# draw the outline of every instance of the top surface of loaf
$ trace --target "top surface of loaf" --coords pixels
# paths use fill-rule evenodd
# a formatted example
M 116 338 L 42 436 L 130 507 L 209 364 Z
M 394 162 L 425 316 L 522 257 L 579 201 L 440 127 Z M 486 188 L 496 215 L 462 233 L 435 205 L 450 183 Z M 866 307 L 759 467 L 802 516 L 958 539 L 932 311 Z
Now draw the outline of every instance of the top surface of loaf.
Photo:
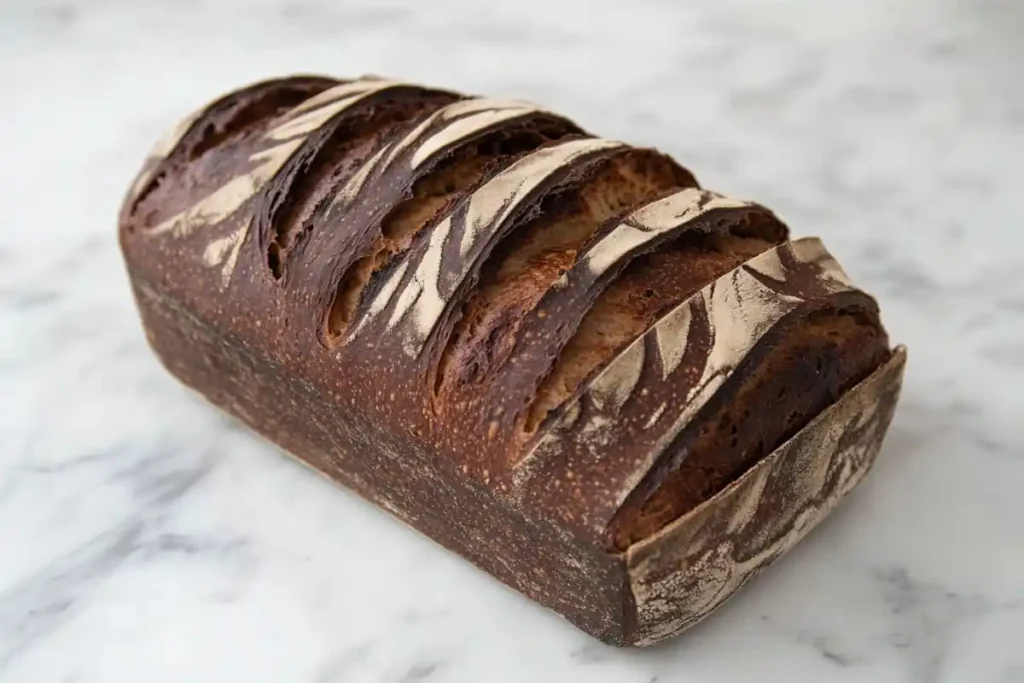
M 403 447 L 422 450 L 430 462 L 475 480 L 516 504 L 528 505 L 582 533 L 599 537 L 637 489 L 650 495 L 678 464 L 696 423 L 731 394 L 792 325 L 826 311 L 855 312 L 877 327 L 875 302 L 855 288 L 817 239 L 789 241 L 786 227 L 766 208 L 702 189 L 690 173 L 659 152 L 591 136 L 564 118 L 524 101 L 480 98 L 378 78 L 342 81 L 310 76 L 264 81 L 222 97 L 191 115 L 155 146 L 126 198 L 121 220 L 122 240 L 134 276 L 185 305 L 196 317 L 303 378 L 323 394 L 351 407 L 351 429 L 386 429 Z

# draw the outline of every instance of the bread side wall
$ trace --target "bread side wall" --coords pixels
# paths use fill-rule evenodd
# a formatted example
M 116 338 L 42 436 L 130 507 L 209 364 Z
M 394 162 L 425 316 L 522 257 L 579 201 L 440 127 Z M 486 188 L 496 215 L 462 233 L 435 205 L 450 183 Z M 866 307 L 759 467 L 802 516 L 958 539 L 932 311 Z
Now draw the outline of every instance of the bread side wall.
M 148 340 L 165 366 L 181 381 L 302 462 L 381 507 L 450 550 L 466 558 L 506 584 L 559 613 L 577 627 L 606 642 L 621 645 L 629 599 L 622 556 L 607 554 L 546 523 L 532 520 L 463 477 L 445 471 L 436 455 L 375 428 L 355 405 L 333 399 L 259 353 L 243 340 L 223 336 L 180 302 L 134 275 L 132 284 Z M 340 532 L 337 543 L 346 542 Z

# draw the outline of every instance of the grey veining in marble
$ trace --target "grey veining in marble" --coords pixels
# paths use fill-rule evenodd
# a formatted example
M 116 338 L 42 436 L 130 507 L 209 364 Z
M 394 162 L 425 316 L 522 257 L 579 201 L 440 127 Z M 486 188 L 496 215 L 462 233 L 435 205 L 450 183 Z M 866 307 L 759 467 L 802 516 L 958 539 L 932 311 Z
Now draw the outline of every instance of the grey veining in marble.
M 0 682 L 137 681 L 504 681 L 1004 683 L 1024 682 L 1024 96 L 1024 4 L 1013 0 L 719 1 L 336 2 L 61 0 L 0 1 L 0 222 Z M 572 115 L 591 131 L 668 150 L 693 169 L 706 185 L 772 205 L 799 234 L 819 234 L 857 280 L 879 297 L 891 335 L 911 348 L 903 401 L 876 471 L 824 526 L 712 618 L 684 637 L 642 653 L 603 647 L 380 512 L 293 463 L 176 385 L 147 351 L 115 244 L 114 221 L 120 198 L 151 142 L 175 119 L 219 92 L 258 78 L 293 71 L 388 74 L 477 92 L 531 99 Z

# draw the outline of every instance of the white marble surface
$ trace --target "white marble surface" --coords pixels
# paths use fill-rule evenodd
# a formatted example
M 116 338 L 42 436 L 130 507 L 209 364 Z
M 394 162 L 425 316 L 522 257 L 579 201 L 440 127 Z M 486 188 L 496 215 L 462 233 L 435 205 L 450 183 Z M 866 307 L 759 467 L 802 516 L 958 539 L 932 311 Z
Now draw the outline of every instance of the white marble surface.
M 6 682 L 262 681 L 493 681 L 1003 683 L 1024 682 L 1024 68 L 1024 3 L 974 0 L 558 2 L 554 1 L 398 3 L 3 0 L 0 4 L 0 468 L 0 680 Z M 858 281 L 879 296 L 892 336 L 912 349 L 904 397 L 878 467 L 863 487 L 812 537 L 693 633 L 647 652 L 605 648 L 381 513 L 291 462 L 177 386 L 149 353 L 137 322 L 115 242 L 114 217 L 122 192 L 153 138 L 175 118 L 219 91 L 268 75 L 297 70 L 392 74 L 475 91 L 526 97 L 569 112 L 594 132 L 663 147 L 695 169 L 706 185 L 768 202 L 801 234 L 820 233 Z

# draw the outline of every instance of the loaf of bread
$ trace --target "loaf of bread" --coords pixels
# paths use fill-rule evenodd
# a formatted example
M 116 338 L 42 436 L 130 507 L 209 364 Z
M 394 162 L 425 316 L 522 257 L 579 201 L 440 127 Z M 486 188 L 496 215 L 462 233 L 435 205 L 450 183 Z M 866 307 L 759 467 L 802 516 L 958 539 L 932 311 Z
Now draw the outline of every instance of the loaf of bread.
M 855 287 L 818 239 L 789 240 L 787 227 L 765 207 L 700 188 L 693 175 L 660 152 L 591 136 L 566 118 L 524 101 L 480 98 L 374 77 L 346 81 L 300 75 L 258 83 L 227 95 L 198 110 L 155 146 L 129 192 L 120 217 L 120 241 L 148 340 L 173 375 L 290 453 L 609 644 L 648 645 L 677 633 L 707 615 L 751 577 L 794 545 L 862 479 L 875 459 L 898 397 L 905 353 L 890 346 L 874 300 Z

